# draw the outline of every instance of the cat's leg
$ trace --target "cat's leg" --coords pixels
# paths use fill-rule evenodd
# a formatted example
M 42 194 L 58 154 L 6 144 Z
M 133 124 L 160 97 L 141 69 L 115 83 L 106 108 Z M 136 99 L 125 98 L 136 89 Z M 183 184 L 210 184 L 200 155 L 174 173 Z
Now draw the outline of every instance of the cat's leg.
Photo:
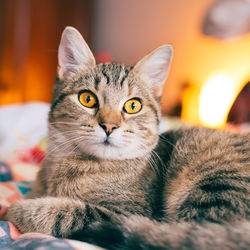
M 33 197 L 41 197 L 47 195 L 47 183 L 51 175 L 52 169 L 51 171 L 51 166 L 53 166 L 52 162 L 46 159 L 44 159 L 41 168 L 38 173 L 36 179 L 36 180 L 33 185 L 32 191 Z
M 12 222 L 21 232 L 36 232 L 43 233 L 59 237 L 66 237 L 74 232 L 81 230 L 90 224 L 95 221 L 109 220 L 115 213 L 103 207 L 83 202 L 83 201 L 66 198 L 48 197 L 42 198 L 21 200 L 14 203 L 9 209 L 6 217 L 8 221 Z

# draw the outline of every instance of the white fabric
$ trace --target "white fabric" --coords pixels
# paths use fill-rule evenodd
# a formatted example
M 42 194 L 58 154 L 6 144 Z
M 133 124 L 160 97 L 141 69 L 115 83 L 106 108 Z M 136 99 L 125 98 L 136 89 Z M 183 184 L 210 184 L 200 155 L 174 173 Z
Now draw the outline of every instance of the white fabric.
M 10 159 L 16 150 L 37 145 L 47 134 L 47 118 L 49 110 L 49 104 L 40 102 L 31 102 L 33 103 L 10 105 L 0 107 L 0 159 Z

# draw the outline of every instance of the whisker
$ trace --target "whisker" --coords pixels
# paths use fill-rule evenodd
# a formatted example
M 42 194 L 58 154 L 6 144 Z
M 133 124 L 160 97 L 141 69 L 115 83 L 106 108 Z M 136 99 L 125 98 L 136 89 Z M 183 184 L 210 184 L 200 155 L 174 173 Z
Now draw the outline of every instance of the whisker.
M 156 166 L 156 164 L 153 158 L 150 157 L 148 160 L 148 162 L 152 170 L 158 175 L 160 174 L 159 171 L 159 170 Z
M 57 137 L 59 134 L 59 136 L 63 136 L 67 135 L 74 134 L 77 136 L 82 136 L 82 133 L 85 132 L 94 132 L 94 130 L 84 130 L 84 131 L 81 129 L 75 129 L 73 130 L 59 131 L 52 133 L 51 137 Z
M 46 154 L 48 156 L 55 152 L 56 150 L 63 151 L 69 148 L 77 142 L 79 140 L 80 142 L 82 138 L 91 137 L 88 135 L 81 135 L 83 136 L 78 137 L 80 136 L 76 136 L 74 137 L 69 139 L 62 143 L 59 143 L 59 145 L 55 145 L 57 146 L 53 148 L 48 150 Z
M 80 125 L 79 122 L 65 122 L 67 121 L 63 122 L 59 121 L 61 122 L 50 122 L 48 123 L 52 125 L 57 124 L 65 124 L 76 125 Z
M 169 144 L 175 148 L 177 147 L 172 143 L 165 137 L 161 135 L 159 135 L 160 140 L 161 140 L 168 143 Z
M 80 131 L 78 130 L 75 130 L 71 131 L 65 131 L 50 133 L 52 134 L 51 137 L 63 136 L 72 134 L 76 134 Z
M 82 137 L 79 137 L 81 138 L 77 138 L 79 139 L 78 143 L 76 143 L 76 146 L 68 153 L 69 157 L 74 151 L 75 153 L 74 157 L 78 156 L 77 155 L 77 152 L 75 151 L 78 147 L 79 149 L 79 144 L 81 141 Z
M 63 143 L 61 143 L 58 145 L 57 145 L 51 149 L 48 149 L 46 153 L 46 156 L 45 157 L 51 156 L 53 154 L 51 153 L 56 153 L 56 151 L 61 151 L 59 152 L 63 151 L 71 146 L 72 146 L 72 140 L 70 139 Z
M 166 170 L 166 166 L 167 167 L 164 161 L 163 160 L 158 154 L 155 150 L 152 150 L 152 156 L 156 157 L 157 158 L 159 162 L 161 167 L 162 167 L 163 170 Z M 158 166 L 160 165 L 156 163 L 157 167 Z M 163 171 L 164 173 L 166 172 L 164 171 Z M 158 169 L 159 171 L 159 166 Z

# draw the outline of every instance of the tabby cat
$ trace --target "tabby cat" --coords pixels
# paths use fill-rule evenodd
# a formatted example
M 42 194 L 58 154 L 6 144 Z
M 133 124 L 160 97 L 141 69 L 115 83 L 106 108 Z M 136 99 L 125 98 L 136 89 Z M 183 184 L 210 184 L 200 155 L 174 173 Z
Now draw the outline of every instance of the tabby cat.
M 86 241 L 111 249 L 248 249 L 250 242 L 250 217 L 249 213 L 250 199 L 249 195 L 250 189 L 249 181 L 250 173 L 250 136 L 201 128 L 190 128 L 167 132 L 159 136 L 158 131 L 160 116 L 160 102 L 161 90 L 167 76 L 172 56 L 172 46 L 163 45 L 146 56 L 133 67 L 128 67 L 115 63 L 97 64 L 89 48 L 77 30 L 68 26 L 63 32 L 59 49 L 58 78 L 55 85 L 53 98 L 49 116 L 49 128 L 47 153 L 35 183 L 34 198 L 18 201 L 9 208 L 7 219 L 14 223 L 21 232 L 37 232 Z

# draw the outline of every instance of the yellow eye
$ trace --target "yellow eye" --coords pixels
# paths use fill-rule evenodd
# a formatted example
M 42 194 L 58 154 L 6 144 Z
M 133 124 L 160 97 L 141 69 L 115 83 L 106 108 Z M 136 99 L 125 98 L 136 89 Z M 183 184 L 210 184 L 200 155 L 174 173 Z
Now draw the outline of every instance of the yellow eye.
M 86 107 L 91 108 L 95 107 L 95 106 L 97 103 L 97 99 L 96 97 L 92 92 L 88 91 L 83 91 L 85 92 L 80 92 L 79 95 L 79 100 L 82 105 Z
M 124 111 L 130 114 L 132 114 L 136 113 L 140 111 L 142 107 L 141 101 L 138 99 L 131 99 L 127 101 L 124 105 Z

